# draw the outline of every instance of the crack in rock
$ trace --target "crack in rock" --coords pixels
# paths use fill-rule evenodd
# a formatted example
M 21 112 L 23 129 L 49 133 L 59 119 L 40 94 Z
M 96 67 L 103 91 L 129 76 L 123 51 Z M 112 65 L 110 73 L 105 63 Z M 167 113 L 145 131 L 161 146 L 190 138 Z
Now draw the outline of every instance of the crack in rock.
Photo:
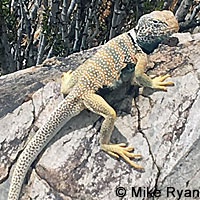
M 152 186 L 151 192 L 155 192 L 153 191 L 156 190 L 158 186 L 158 181 L 160 174 L 160 169 L 156 162 L 155 156 L 154 156 L 152 151 L 151 149 L 151 145 L 149 141 L 148 140 L 148 139 L 145 134 L 142 130 L 141 123 L 140 111 L 139 107 L 136 102 L 137 101 L 133 101 L 135 102 L 135 106 L 137 110 L 138 116 L 138 131 L 141 133 L 147 144 L 149 149 L 147 150 L 149 150 L 149 154 L 150 154 L 154 165 L 156 166 L 157 170 L 156 178 L 155 179 L 155 184 L 153 188 Z

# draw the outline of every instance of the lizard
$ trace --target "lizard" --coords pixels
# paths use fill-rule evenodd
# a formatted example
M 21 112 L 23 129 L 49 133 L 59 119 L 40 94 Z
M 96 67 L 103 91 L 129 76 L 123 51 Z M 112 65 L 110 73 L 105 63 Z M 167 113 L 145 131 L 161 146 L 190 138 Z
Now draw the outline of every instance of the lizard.
M 178 31 L 179 27 L 178 23 L 173 13 L 167 10 L 161 11 L 154 11 L 148 14 L 143 15 L 138 21 L 136 27 L 110 40 L 99 49 L 92 57 L 87 60 L 76 69 L 72 71 L 64 72 L 61 77 L 61 93 L 66 94 L 67 95 L 50 115 L 48 119 L 30 140 L 18 158 L 11 180 L 8 196 L 8 200 L 18 200 L 20 197 L 21 188 L 28 169 L 32 163 L 46 145 L 64 125 L 67 121 L 85 109 L 89 109 L 91 111 L 104 117 L 100 130 L 100 148 L 107 153 L 117 158 L 121 157 L 132 166 L 137 169 L 142 169 L 142 167 L 131 160 L 131 158 L 139 157 L 142 155 L 132 152 L 133 148 L 124 143 L 114 144 L 110 144 L 110 138 L 116 117 L 116 112 L 101 96 L 97 94 L 97 90 L 105 86 L 112 86 L 119 78 L 122 71 L 127 65 L 127 63 L 133 63 L 135 68 L 131 75 L 131 84 L 135 84 L 135 82 L 140 86 L 145 87 L 149 87 L 154 89 L 167 91 L 167 86 L 173 85 L 173 81 L 165 81 L 170 76 L 167 74 L 159 76 L 153 78 L 145 73 L 145 69 L 148 63 L 148 54 L 152 52 L 158 45 L 163 40 Z

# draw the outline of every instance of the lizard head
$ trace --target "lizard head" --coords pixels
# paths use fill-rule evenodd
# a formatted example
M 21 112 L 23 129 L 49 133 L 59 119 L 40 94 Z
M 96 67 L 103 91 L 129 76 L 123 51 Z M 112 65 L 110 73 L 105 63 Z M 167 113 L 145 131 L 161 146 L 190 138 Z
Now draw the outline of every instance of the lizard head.
M 178 22 L 172 12 L 167 10 L 162 10 L 164 11 L 154 11 L 148 14 L 142 16 L 139 20 L 137 25 L 135 29 L 137 42 L 143 49 L 150 53 L 151 52 L 157 47 L 160 42 L 167 38 L 171 35 L 176 32 L 178 32 L 179 27 Z

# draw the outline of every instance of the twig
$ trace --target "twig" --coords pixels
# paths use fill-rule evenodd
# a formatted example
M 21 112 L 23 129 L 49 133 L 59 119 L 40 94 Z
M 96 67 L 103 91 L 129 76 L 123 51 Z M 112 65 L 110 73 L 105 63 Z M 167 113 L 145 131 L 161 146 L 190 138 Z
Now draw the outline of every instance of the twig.
M 39 49 L 36 65 L 37 65 L 41 64 L 42 60 L 45 47 L 46 39 L 44 34 L 42 32 L 39 44 Z
M 93 40 L 99 32 L 99 22 L 96 15 L 94 17 L 96 28 L 95 26 L 95 30 L 93 34 L 92 33 L 92 37 L 91 35 L 87 40 L 88 47 L 91 48 L 92 46 L 92 42 Z
M 194 8 L 189 20 L 191 20 L 192 21 L 200 10 L 200 3 Z
M 76 52 L 78 50 L 78 46 L 80 31 L 80 26 L 79 28 L 80 24 L 80 20 L 81 8 L 81 1 L 79 0 L 77 0 L 78 7 L 77 8 L 76 18 L 75 31 L 75 40 L 73 48 L 73 52 Z
M 120 10 L 119 9 L 119 1 L 121 0 L 116 0 L 114 4 L 114 10 L 112 20 L 111 31 L 110 29 L 109 39 L 112 39 L 116 34 L 116 29 L 119 23 Z
M 184 21 L 187 14 L 188 14 L 189 8 L 190 8 L 192 4 L 192 0 L 183 0 L 177 11 L 175 15 L 177 19 L 179 22 L 183 22 Z
M 84 28 L 82 40 L 80 49 L 81 47 L 82 51 L 84 49 L 86 49 L 86 40 L 88 36 L 88 29 L 89 25 L 92 20 L 92 17 L 94 9 L 95 4 L 95 0 L 92 0 L 89 10 L 89 13 L 87 17 L 86 18 L 86 24 Z

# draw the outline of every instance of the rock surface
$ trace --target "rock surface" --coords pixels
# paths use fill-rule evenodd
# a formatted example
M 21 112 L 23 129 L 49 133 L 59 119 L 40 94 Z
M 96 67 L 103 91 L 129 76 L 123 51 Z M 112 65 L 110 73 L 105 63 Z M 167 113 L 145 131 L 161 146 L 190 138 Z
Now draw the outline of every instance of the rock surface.
M 179 33 L 181 43 L 174 47 L 162 45 L 150 56 L 147 73 L 156 75 L 170 73 L 176 86 L 168 88 L 168 92 L 159 91 L 155 92 L 149 89 L 140 90 L 138 95 L 137 87 L 133 88 L 127 83 L 110 93 L 106 92 L 102 93 L 108 101 L 116 110 L 118 115 L 112 137 L 112 143 L 127 142 L 135 147 L 135 152 L 143 154 L 143 159 L 134 161 L 144 167 L 145 171 L 137 171 L 121 160 L 117 160 L 109 156 L 100 150 L 98 142 L 98 132 L 103 118 L 86 110 L 68 122 L 48 145 L 33 164 L 33 168 L 28 174 L 22 192 L 22 200 L 28 199 L 37 200 L 69 200 L 74 199 L 79 200 L 122 199 L 123 193 L 126 189 L 126 193 L 123 199 L 163 199 L 180 199 L 178 195 L 183 190 L 181 199 L 191 199 L 186 195 L 193 195 L 199 193 L 200 200 L 200 185 L 199 181 L 200 175 L 200 111 L 200 39 L 199 34 L 183 36 Z M 0 169 L 0 200 L 6 200 L 13 168 L 16 161 L 27 140 L 39 129 L 56 106 L 63 98 L 59 91 L 59 77 L 62 71 L 66 71 L 70 68 L 75 68 L 86 59 L 95 53 L 97 48 L 85 52 L 74 54 L 68 58 L 57 58 L 46 61 L 43 65 L 0 77 Z M 141 197 L 136 198 L 136 192 L 139 196 L 140 187 L 142 187 Z M 147 195 L 148 189 L 152 194 Z M 191 193 L 196 189 L 197 193 Z

